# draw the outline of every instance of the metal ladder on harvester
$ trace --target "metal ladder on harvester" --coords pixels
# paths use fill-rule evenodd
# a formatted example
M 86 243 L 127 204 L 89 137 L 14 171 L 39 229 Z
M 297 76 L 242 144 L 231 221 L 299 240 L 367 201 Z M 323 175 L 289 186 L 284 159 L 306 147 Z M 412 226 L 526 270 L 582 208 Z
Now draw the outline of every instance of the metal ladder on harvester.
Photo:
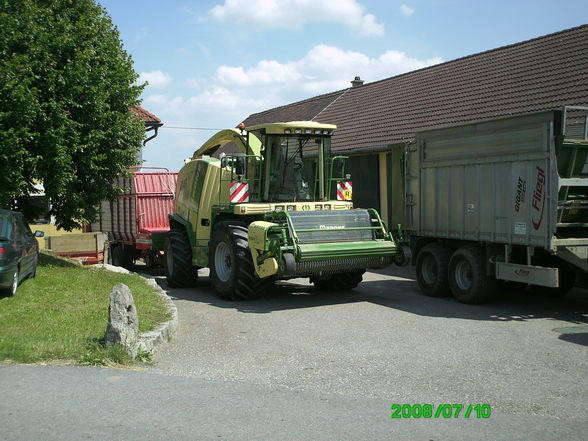
M 559 181 L 557 222 L 558 232 L 588 227 L 588 107 L 567 106 L 563 109 L 561 125 L 561 133 L 556 140 L 556 152 Z

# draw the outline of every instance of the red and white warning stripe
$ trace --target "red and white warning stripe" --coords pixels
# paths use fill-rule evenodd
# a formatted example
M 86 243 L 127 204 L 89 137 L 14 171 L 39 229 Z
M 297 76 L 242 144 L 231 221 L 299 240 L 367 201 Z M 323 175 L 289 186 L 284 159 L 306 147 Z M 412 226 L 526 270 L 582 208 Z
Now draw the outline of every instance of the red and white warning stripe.
M 337 199 L 340 200 L 352 200 L 352 182 L 350 181 L 345 181 L 341 182 L 337 182 Z
M 236 182 L 230 182 L 230 203 L 236 203 L 249 202 L 249 187 L 248 183 Z

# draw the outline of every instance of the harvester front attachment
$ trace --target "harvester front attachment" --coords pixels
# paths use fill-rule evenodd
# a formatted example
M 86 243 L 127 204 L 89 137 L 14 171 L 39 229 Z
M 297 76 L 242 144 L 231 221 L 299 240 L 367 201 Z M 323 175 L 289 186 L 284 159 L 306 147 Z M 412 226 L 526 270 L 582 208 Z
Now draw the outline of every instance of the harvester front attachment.
M 309 277 L 315 281 L 327 279 L 336 274 L 359 272 L 363 273 L 366 268 L 382 268 L 392 263 L 396 252 L 395 243 L 375 210 L 354 209 L 350 210 L 312 211 L 289 212 L 285 211 L 267 213 L 265 220 L 251 223 L 249 227 L 249 246 L 251 250 L 256 271 L 260 278 L 272 276 L 278 278 Z

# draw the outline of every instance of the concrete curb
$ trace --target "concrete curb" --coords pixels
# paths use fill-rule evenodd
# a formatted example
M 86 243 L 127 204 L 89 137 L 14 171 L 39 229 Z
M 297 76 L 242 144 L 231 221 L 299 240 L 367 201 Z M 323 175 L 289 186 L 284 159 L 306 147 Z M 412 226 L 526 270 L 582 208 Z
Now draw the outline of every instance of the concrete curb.
M 157 293 L 161 297 L 165 303 L 171 316 L 171 320 L 156 325 L 155 329 L 151 331 L 143 332 L 139 335 L 139 340 L 137 344 L 138 351 L 152 354 L 157 346 L 165 342 L 169 341 L 176 336 L 178 327 L 178 319 L 177 308 L 171 299 L 164 290 L 160 287 L 152 276 L 145 274 L 138 273 L 127 270 L 123 268 L 107 264 L 91 265 L 95 268 L 101 268 L 113 272 L 124 274 L 136 274 L 143 278 Z

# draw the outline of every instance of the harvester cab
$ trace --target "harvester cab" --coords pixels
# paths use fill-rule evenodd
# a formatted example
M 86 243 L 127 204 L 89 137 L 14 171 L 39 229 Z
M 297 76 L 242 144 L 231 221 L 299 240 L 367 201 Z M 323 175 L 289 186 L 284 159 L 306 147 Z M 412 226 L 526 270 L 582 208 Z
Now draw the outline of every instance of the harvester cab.
M 209 267 L 212 284 L 219 295 L 227 299 L 244 299 L 260 296 L 274 280 L 308 276 L 316 288 L 342 290 L 354 288 L 361 280 L 366 268 L 381 268 L 391 264 L 396 253 L 395 243 L 375 209 L 353 209 L 351 180 L 345 169 L 345 156 L 331 156 L 331 137 L 337 126 L 306 121 L 257 125 L 247 128 L 223 130 L 215 135 L 199 149 L 180 171 L 174 211 L 170 216 L 170 230 L 166 266 L 168 282 L 173 286 L 189 286 L 196 282 L 198 268 Z

